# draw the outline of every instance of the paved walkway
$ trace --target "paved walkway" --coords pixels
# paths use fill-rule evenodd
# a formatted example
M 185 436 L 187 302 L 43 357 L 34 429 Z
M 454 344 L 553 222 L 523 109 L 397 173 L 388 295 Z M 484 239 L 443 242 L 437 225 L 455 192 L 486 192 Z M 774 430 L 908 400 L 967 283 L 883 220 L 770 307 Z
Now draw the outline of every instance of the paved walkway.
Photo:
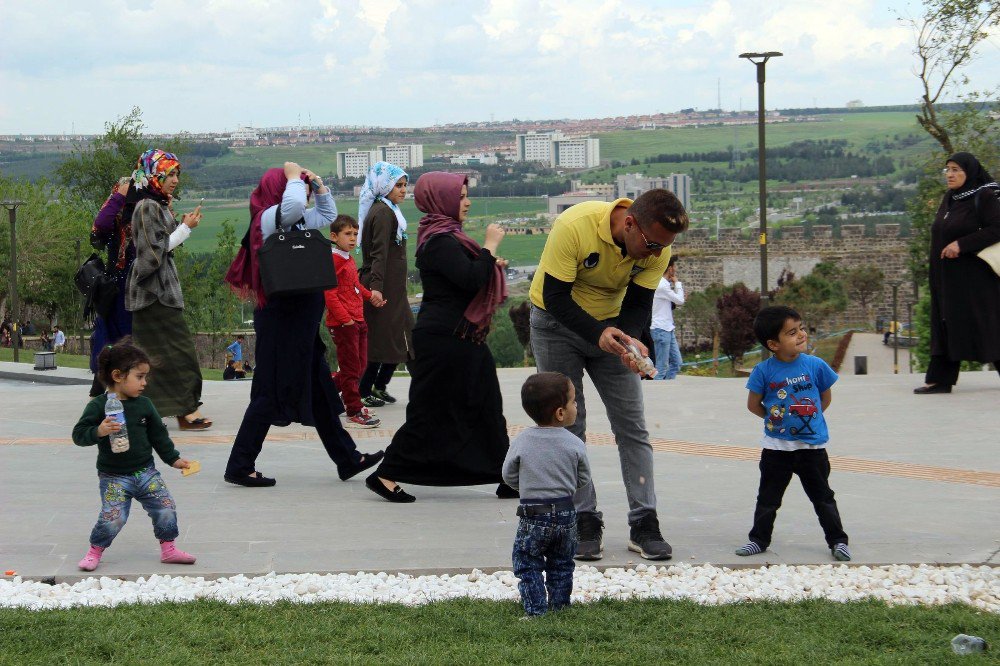
M 862 356 L 866 358 L 868 375 L 910 374 L 909 357 L 910 352 L 908 348 L 900 347 L 895 357 L 891 337 L 889 346 L 882 343 L 883 335 L 876 333 L 863 333 L 855 332 L 847 349 L 841 368 L 842 374 L 855 374 L 855 357 Z M 894 368 L 899 370 L 894 374 Z M 918 385 L 923 382 L 918 381 Z
M 222 471 L 249 393 L 250 382 L 205 382 L 205 410 L 217 423 L 209 433 L 172 432 L 183 456 L 202 461 L 203 472 L 186 478 L 167 468 L 163 474 L 178 503 L 182 546 L 200 558 L 194 567 L 162 566 L 147 518 L 136 504 L 128 526 L 108 551 L 98 573 L 126 578 L 163 572 L 210 576 L 243 573 L 381 570 L 427 572 L 509 568 L 517 502 L 496 500 L 492 487 L 435 488 L 408 486 L 419 500 L 411 505 L 392 505 L 371 494 L 359 479 L 340 483 L 313 430 L 296 425 L 272 429 L 258 467 L 279 480 L 275 489 L 247 489 L 223 483 Z M 917 375 L 842 375 L 829 414 L 834 487 L 857 563 L 1000 563 L 1000 455 L 1000 383 L 995 372 L 964 373 L 955 394 L 916 396 Z M 683 376 L 672 382 L 644 382 L 647 422 L 655 452 L 660 522 L 677 561 L 742 566 L 770 563 L 830 563 L 813 510 L 797 484 L 790 485 L 769 553 L 741 559 L 731 552 L 746 539 L 756 494 L 759 420 L 746 412 L 743 380 Z M 12 569 L 25 576 L 71 581 L 81 577 L 76 567 L 99 507 L 93 450 L 74 447 L 68 436 L 86 401 L 86 387 L 11 381 L 0 380 L 0 572 Z M 609 422 L 592 386 L 588 386 L 589 450 L 606 524 L 604 566 L 624 566 L 642 561 L 627 551 L 626 502 Z M 382 429 L 354 432 L 363 452 L 384 448 L 405 416 L 403 404 L 380 409 Z M 530 370 L 500 370 L 505 409 L 512 432 L 529 424 L 518 403 L 519 386 Z M 59 374 L 89 384 L 86 371 L 60 370 Z M 409 380 L 396 377 L 390 388 L 405 397 Z M 33 374 L 29 366 L 0 365 L 0 371 Z

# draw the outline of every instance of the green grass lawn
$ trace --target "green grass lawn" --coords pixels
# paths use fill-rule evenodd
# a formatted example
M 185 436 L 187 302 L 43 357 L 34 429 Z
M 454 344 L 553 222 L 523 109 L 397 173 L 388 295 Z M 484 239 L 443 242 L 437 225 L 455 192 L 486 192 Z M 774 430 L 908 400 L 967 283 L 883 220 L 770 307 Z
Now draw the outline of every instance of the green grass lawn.
M 322 604 L 228 605 L 218 602 L 46 611 L 0 610 L 0 664 L 51 663 L 277 664 L 362 663 L 407 664 L 528 663 L 561 664 L 721 664 L 725 663 L 810 664 L 895 664 L 942 663 L 954 658 L 948 641 L 958 633 L 976 634 L 994 642 L 1000 630 L 999 617 L 961 605 L 892 607 L 872 601 L 844 604 L 822 601 L 741 604 L 710 607 L 679 601 L 609 601 L 577 606 L 533 621 L 519 622 L 522 611 L 517 603 L 458 600 L 421 606 Z M 962 663 L 996 663 L 995 653 L 965 658 Z
M 229 220 L 237 230 L 237 239 L 241 239 L 249 221 L 248 201 L 211 200 L 205 202 L 202 221 L 183 246 L 191 252 L 211 252 L 216 244 L 216 236 L 223 222 Z M 473 199 L 470 213 L 469 230 L 471 235 L 481 242 L 484 236 L 484 223 L 487 216 L 491 219 L 500 216 L 530 216 L 547 210 L 547 199 L 535 197 L 494 197 Z M 401 207 L 410 227 L 411 240 L 408 244 L 409 260 L 412 267 L 417 223 L 424 214 L 418 211 L 412 199 L 406 199 Z M 337 198 L 336 203 L 338 212 L 357 217 L 359 200 L 351 198 Z M 178 215 L 194 209 L 198 201 L 185 200 L 177 204 Z M 538 245 L 536 256 L 544 243 L 544 237 L 520 237 L 539 241 L 528 245 Z M 509 243 L 519 247 L 525 245 L 525 241 L 520 240 Z M 504 240 L 505 245 L 515 237 Z M 532 265 L 538 261 L 525 262 Z

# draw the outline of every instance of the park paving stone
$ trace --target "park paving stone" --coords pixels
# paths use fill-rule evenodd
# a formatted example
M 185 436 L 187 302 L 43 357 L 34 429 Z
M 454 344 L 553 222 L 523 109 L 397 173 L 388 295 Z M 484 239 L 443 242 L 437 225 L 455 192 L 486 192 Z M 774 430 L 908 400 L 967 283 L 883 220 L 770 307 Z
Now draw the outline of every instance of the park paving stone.
M 202 461 L 201 473 L 188 477 L 159 465 L 178 504 L 181 547 L 199 557 L 193 566 L 161 565 L 148 517 L 135 502 L 128 525 L 103 558 L 98 574 L 129 579 L 159 573 L 216 577 L 242 573 L 393 571 L 424 573 L 509 569 L 517 500 L 497 500 L 491 486 L 444 488 L 403 485 L 419 499 L 412 505 L 393 505 L 378 498 L 363 486 L 363 475 L 342 483 L 312 429 L 297 425 L 272 429 L 257 467 L 279 481 L 273 489 L 248 489 L 224 483 L 222 472 L 249 395 L 250 383 L 205 382 L 203 410 L 216 424 L 208 433 L 170 431 L 184 457 Z M 830 411 L 832 481 L 856 564 L 970 563 L 1000 564 L 1000 521 L 995 520 L 1000 493 L 1000 463 L 996 444 L 1000 430 L 1000 380 L 994 372 L 964 373 L 954 394 L 914 396 L 920 375 L 841 375 Z M 788 488 L 770 552 L 741 559 L 732 550 L 746 541 L 757 488 L 760 421 L 746 411 L 744 380 L 682 376 L 673 382 L 643 382 L 647 425 L 653 443 L 660 524 L 678 562 L 746 567 L 769 563 L 826 564 L 833 562 L 808 500 L 795 480 Z M 0 571 L 13 570 L 26 577 L 72 582 L 86 577 L 76 568 L 99 508 L 93 450 L 73 446 L 69 435 L 86 402 L 86 387 L 2 380 L 0 388 Z M 645 562 L 627 550 L 626 501 L 609 422 L 592 385 L 587 384 L 589 451 L 606 526 L 604 567 L 626 567 Z M 377 410 L 383 426 L 371 431 L 352 431 L 362 452 L 384 448 L 405 418 L 405 399 Z M 511 433 L 531 424 L 519 405 L 519 386 L 534 369 L 501 369 L 498 374 Z M 410 380 L 397 376 L 390 385 L 395 396 L 405 397 Z M 58 370 L 68 376 L 87 379 L 86 370 Z M 12 370 L 31 377 L 30 365 Z

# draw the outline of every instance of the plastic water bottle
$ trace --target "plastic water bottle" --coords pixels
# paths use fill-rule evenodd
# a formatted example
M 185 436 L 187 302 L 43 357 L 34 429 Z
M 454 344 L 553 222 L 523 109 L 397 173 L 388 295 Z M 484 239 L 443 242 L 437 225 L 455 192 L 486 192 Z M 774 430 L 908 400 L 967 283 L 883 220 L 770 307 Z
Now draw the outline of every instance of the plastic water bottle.
M 108 392 L 105 408 L 105 415 L 121 424 L 121 429 L 116 433 L 111 433 L 109 437 L 112 453 L 123 453 L 129 449 L 129 441 L 124 413 L 124 407 L 122 403 L 118 398 L 116 393 Z
M 983 652 L 987 650 L 987 644 L 985 640 L 979 637 L 963 634 L 959 634 L 952 639 L 951 644 L 952 648 L 955 653 L 960 655 L 971 654 L 979 652 Z

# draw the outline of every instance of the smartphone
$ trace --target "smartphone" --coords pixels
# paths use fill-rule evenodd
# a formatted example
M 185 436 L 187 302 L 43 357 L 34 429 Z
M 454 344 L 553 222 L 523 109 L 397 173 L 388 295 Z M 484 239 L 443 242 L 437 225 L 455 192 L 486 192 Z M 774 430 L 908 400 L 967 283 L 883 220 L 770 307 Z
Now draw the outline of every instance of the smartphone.
M 311 187 L 314 192 L 318 192 L 321 186 L 316 180 L 312 180 L 311 179 L 310 184 Z

